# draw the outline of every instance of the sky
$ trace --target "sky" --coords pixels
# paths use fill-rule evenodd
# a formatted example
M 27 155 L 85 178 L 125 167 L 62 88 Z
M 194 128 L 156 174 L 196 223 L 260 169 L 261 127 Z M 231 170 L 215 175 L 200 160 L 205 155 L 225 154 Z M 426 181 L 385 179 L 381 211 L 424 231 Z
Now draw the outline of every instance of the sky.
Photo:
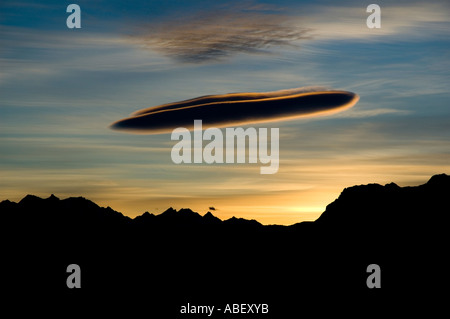
M 345 187 L 362 184 L 394 182 L 401 186 L 424 184 L 433 174 L 450 173 L 450 71 L 450 5 L 442 1 L 376 1 L 381 9 L 381 29 L 369 29 L 366 24 L 368 2 L 356 1 L 114 1 L 5 1 L 0 2 L 0 199 L 21 200 L 27 193 L 47 198 L 51 193 L 61 198 L 82 196 L 133 217 L 148 211 L 157 214 L 169 208 L 189 208 L 202 214 L 215 207 L 214 215 L 224 220 L 233 216 L 257 220 L 264 224 L 292 224 L 317 218 Z M 260 164 L 173 164 L 170 152 L 175 143 L 169 134 L 133 134 L 110 129 L 110 125 L 141 109 L 207 95 L 240 92 L 265 92 L 310 86 L 353 92 L 359 96 L 359 102 L 350 109 L 331 115 L 255 124 L 254 128 L 279 128 L 279 171 L 275 174 L 260 174 Z M 66 7 L 73 2 L 81 7 L 81 29 L 68 29 Z

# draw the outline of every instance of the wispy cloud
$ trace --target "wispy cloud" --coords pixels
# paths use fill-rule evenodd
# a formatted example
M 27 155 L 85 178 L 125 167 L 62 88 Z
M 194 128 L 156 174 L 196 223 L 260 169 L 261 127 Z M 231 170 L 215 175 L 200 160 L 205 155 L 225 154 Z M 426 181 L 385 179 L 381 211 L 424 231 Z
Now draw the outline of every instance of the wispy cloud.
M 378 40 L 385 40 L 386 36 L 396 36 L 401 35 L 403 40 L 407 38 L 418 37 L 430 37 L 430 30 L 434 35 L 438 33 L 444 34 L 448 34 L 448 5 L 442 2 L 428 3 L 416 3 L 412 2 L 401 6 L 400 5 L 381 5 L 381 28 L 377 29 L 369 29 L 366 25 L 366 18 L 370 15 L 366 11 L 364 5 L 352 6 L 350 7 L 345 5 L 333 6 L 314 7 L 308 19 L 308 27 L 313 30 L 312 34 L 316 40 L 322 41 L 327 40 L 338 40 L 343 39 L 373 41 Z
M 353 118 L 362 118 L 378 116 L 383 115 L 387 115 L 387 114 L 391 115 L 395 114 L 400 115 L 404 115 L 409 114 L 412 112 L 407 110 L 402 110 L 387 108 L 377 108 L 379 109 L 363 110 L 356 110 L 354 109 L 348 112 L 344 113 L 338 115 L 338 117 Z
M 333 5 L 323 6 L 308 6 L 291 10 L 287 15 L 284 10 L 272 5 L 268 10 L 250 5 L 225 9 L 207 10 L 195 13 L 180 14 L 173 18 L 167 17 L 161 22 L 137 23 L 135 34 L 131 38 L 132 42 L 179 62 L 188 63 L 201 63 L 221 61 L 240 53 L 251 54 L 272 53 L 283 48 L 298 47 L 306 40 L 323 41 L 345 40 L 356 41 L 385 41 L 390 38 L 401 36 L 403 40 L 430 36 L 430 30 L 433 35 L 448 34 L 448 7 L 441 3 L 413 3 L 404 6 L 382 5 L 382 29 L 369 29 L 366 25 L 367 13 L 364 6 Z
M 194 63 L 208 62 L 222 59 L 237 53 L 267 53 L 270 47 L 291 46 L 295 45 L 298 40 L 310 38 L 309 29 L 298 26 L 298 19 L 293 17 L 274 12 L 260 11 L 254 11 L 252 6 L 250 10 L 219 10 L 202 12 L 181 19 L 167 21 L 158 25 L 146 25 L 133 39 L 139 43 L 142 43 L 148 47 L 178 61 Z

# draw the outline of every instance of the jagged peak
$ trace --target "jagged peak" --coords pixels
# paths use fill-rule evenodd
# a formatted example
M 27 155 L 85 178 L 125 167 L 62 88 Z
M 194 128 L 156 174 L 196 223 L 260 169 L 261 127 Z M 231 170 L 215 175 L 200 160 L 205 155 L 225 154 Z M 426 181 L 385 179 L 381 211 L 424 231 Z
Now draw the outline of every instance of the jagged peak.
M 53 194 L 52 194 L 45 200 L 55 200 L 59 201 L 60 199 Z
M 197 213 L 188 208 L 183 208 L 179 210 L 178 211 L 171 207 L 165 211 L 157 216 L 159 218 L 164 218 L 191 218 L 189 219 L 196 218 L 201 218 L 200 214 Z
M 134 217 L 136 218 L 147 218 L 156 217 L 156 215 L 152 213 L 150 213 L 147 211 L 145 212 L 141 215 L 139 216 Z
M 222 220 L 219 218 L 215 216 L 210 212 L 209 211 L 202 217 L 205 222 L 210 223 L 222 223 Z
M 34 195 L 29 194 L 27 195 L 21 200 L 20 200 L 19 204 L 25 204 L 30 202 L 42 200 L 43 199 L 39 197 Z
M 206 218 L 212 218 L 210 217 L 218 218 L 212 214 L 212 213 L 208 211 L 203 217 Z
M 4 200 L 0 202 L 0 206 L 5 207 L 10 207 L 14 205 L 19 205 L 15 202 L 11 201 L 7 199 L 5 200 Z
M 237 218 L 234 216 L 224 221 L 225 223 L 230 224 L 254 224 L 252 225 L 262 226 L 262 224 L 257 221 L 253 219 L 251 219 Z
M 78 201 L 89 202 L 94 204 L 98 206 L 97 204 L 96 204 L 92 201 L 82 196 L 77 196 L 79 197 L 70 197 L 63 200 L 66 201 Z
M 173 214 L 177 212 L 173 207 L 170 207 L 167 209 L 162 213 L 159 215 L 169 214 Z
M 397 183 L 392 182 L 391 183 L 385 184 L 385 187 L 393 189 L 399 188 L 401 187 L 396 184 Z
M 188 208 L 182 208 L 177 212 L 179 213 L 186 214 L 190 214 L 195 213 L 195 212 Z
M 149 221 L 156 217 L 157 216 L 152 213 L 150 213 L 147 211 L 140 215 L 136 216 L 132 219 L 136 222 L 145 221 Z
M 450 184 L 450 176 L 444 173 L 442 174 L 433 175 L 426 184 L 427 185 L 437 186 L 446 184 Z

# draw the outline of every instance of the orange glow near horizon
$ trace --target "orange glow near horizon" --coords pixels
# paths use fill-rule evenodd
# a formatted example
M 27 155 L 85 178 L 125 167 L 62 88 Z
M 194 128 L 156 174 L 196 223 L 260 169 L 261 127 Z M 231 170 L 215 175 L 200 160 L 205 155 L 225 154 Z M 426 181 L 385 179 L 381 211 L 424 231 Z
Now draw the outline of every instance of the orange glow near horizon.
M 344 188 L 362 184 L 377 183 L 383 185 L 393 182 L 401 186 L 416 186 L 426 183 L 432 175 L 450 171 L 450 166 L 443 170 L 434 170 L 428 174 L 401 174 L 393 172 L 397 168 L 391 167 L 392 172 L 390 176 L 379 172 L 371 176 L 350 173 L 349 168 L 343 170 L 341 174 L 329 178 L 329 186 L 325 181 L 312 186 L 306 190 L 270 192 L 262 190 L 260 194 L 242 195 L 232 195 L 220 197 L 198 197 L 160 198 L 147 201 L 134 202 L 136 201 L 125 202 L 118 200 L 99 200 L 97 204 L 109 205 L 113 208 L 131 217 L 139 216 L 146 211 L 156 214 L 164 212 L 167 208 L 172 207 L 178 210 L 182 208 L 189 208 L 201 215 L 205 214 L 209 211 L 218 218 L 225 220 L 234 216 L 238 218 L 254 219 L 263 224 L 290 225 L 304 221 L 315 221 L 325 210 L 327 205 L 337 199 Z M 215 207 L 217 210 L 209 210 L 210 206 Z
M 3 194 L 1 200 L 8 199 L 19 202 L 27 193 L 46 198 L 52 193 L 61 199 L 82 196 L 103 207 L 109 206 L 113 209 L 133 218 L 147 211 L 154 214 L 162 213 L 171 206 L 176 209 L 189 208 L 202 215 L 209 211 L 209 207 L 216 207 L 211 213 L 223 220 L 233 217 L 250 219 L 254 219 L 263 224 L 289 225 L 304 221 L 312 221 L 318 218 L 328 205 L 338 197 L 344 188 L 355 185 L 374 183 L 385 184 L 393 182 L 401 186 L 414 186 L 426 183 L 432 175 L 450 172 L 450 165 L 416 167 L 418 166 L 383 165 L 377 166 L 368 164 L 348 165 L 337 164 L 324 170 L 319 166 L 301 167 L 289 167 L 280 171 L 279 178 L 284 179 L 284 183 L 263 184 L 257 179 L 247 185 L 235 185 L 234 182 L 218 184 L 209 187 L 210 193 L 204 194 L 205 188 L 196 189 L 194 184 L 186 191 L 184 184 L 179 186 L 161 185 L 161 192 L 152 194 L 145 185 L 124 185 L 97 192 L 86 192 L 84 178 L 80 178 L 79 191 L 61 192 L 54 192 L 55 189 L 64 188 L 64 176 L 55 175 L 59 180 L 49 181 L 45 188 L 49 190 L 46 194 L 42 189 L 42 181 L 39 176 L 30 175 L 28 180 L 21 179 L 13 183 L 18 186 Z M 172 189 L 171 194 L 166 190 Z M 233 188 L 239 188 L 236 192 Z

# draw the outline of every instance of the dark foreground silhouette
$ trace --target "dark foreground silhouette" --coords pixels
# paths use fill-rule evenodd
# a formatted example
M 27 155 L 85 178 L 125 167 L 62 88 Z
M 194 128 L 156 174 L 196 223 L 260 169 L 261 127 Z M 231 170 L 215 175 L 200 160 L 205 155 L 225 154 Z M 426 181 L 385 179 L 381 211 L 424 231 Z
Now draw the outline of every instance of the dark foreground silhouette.
M 337 314 L 364 307 L 368 313 L 396 308 L 401 311 L 411 310 L 411 303 L 437 291 L 448 271 L 446 259 L 450 186 L 450 175 L 435 175 L 424 185 L 413 187 L 400 187 L 392 183 L 384 186 L 373 184 L 346 188 L 315 222 L 304 222 L 288 226 L 262 225 L 256 221 L 234 218 L 223 221 L 209 213 L 202 216 L 188 209 L 177 211 L 171 208 L 157 216 L 147 213 L 132 219 L 110 208 L 103 208 L 82 197 L 61 200 L 52 195 L 46 199 L 28 195 L 17 204 L 6 200 L 0 203 L 2 258 L 2 288 L 4 306 L 17 302 L 24 306 L 15 308 L 16 313 L 38 309 L 50 311 L 64 305 L 66 311 L 83 313 L 96 311 L 104 315 L 121 310 L 131 317 L 136 313 L 152 318 L 207 318 L 206 314 L 179 314 L 182 305 L 214 305 L 217 309 L 233 303 L 264 303 L 269 305 L 269 313 L 254 315 L 213 313 L 212 318 L 299 318 L 308 311 Z M 71 263 L 81 266 L 81 289 L 69 289 L 66 284 L 67 268 Z M 381 267 L 381 288 L 367 288 L 367 267 L 372 263 Z

